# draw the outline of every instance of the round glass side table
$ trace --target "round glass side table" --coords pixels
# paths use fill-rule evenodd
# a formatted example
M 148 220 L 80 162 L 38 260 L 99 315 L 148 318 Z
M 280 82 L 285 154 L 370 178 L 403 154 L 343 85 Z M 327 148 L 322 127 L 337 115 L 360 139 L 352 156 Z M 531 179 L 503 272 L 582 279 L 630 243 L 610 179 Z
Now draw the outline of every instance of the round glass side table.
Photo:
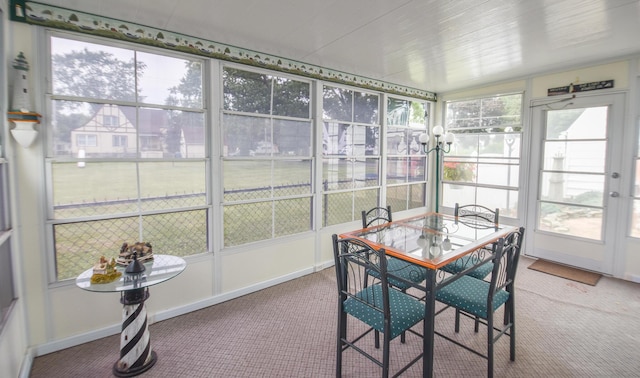
M 113 282 L 100 284 L 92 284 L 90 280 L 93 273 L 93 268 L 86 270 L 77 277 L 76 285 L 82 289 L 94 292 L 121 292 L 121 297 L 120 301 L 123 305 L 121 338 L 120 339 L 120 357 L 113 367 L 113 374 L 119 377 L 130 377 L 143 373 L 152 367 L 157 359 L 157 354 L 152 350 L 150 340 L 145 302 L 149 295 L 148 287 L 167 281 L 181 273 L 186 267 L 186 261 L 180 257 L 168 255 L 154 255 L 154 259 L 144 263 L 144 271 L 137 273 L 125 273 L 126 267 L 117 267 L 118 271 L 122 272 L 122 276 Z

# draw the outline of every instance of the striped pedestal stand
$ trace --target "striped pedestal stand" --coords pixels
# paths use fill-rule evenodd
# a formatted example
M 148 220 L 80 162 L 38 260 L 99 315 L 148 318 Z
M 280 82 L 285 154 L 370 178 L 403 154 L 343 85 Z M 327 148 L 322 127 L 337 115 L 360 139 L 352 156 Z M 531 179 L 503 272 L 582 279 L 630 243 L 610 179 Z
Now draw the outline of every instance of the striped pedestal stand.
M 123 317 L 120 346 L 120 359 L 113 365 L 113 374 L 119 377 L 130 377 L 143 373 L 152 367 L 155 363 L 157 359 L 156 353 L 151 350 L 151 346 L 146 311 L 145 302 L 149 295 L 148 288 L 141 288 L 126 291 L 121 293 L 121 302 L 123 305 Z

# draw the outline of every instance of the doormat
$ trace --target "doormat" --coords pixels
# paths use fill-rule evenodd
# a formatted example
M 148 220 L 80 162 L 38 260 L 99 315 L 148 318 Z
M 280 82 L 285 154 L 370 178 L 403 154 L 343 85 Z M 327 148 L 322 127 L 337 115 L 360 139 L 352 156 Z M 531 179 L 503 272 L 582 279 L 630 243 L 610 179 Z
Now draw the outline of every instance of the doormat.
M 560 277 L 590 285 L 595 286 L 601 277 L 601 274 L 582 270 L 544 260 L 538 259 L 527 268 L 534 270 Z

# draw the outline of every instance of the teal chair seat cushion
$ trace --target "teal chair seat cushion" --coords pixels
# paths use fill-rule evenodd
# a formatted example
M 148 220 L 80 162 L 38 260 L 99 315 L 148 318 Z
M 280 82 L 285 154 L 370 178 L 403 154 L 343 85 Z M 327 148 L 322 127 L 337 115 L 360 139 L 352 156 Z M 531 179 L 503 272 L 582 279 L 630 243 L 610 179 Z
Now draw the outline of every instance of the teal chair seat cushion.
M 448 273 L 457 274 L 466 269 L 472 266 L 478 262 L 472 260 L 478 257 L 467 255 L 444 266 L 440 268 L 442 270 Z M 488 262 L 473 270 L 466 275 L 479 279 L 483 279 L 489 275 L 492 271 L 494 266 L 493 262 Z
M 439 290 L 436 294 L 436 299 L 441 302 L 482 318 L 487 320 L 487 300 L 489 291 L 490 283 L 480 279 L 477 279 L 466 275 L 461 277 L 457 280 Z M 492 313 L 496 310 L 508 300 L 510 294 L 504 290 L 499 290 L 494 296 Z
M 377 331 L 384 333 L 384 322 L 382 288 L 380 284 L 376 284 L 368 287 L 356 294 L 357 299 L 351 297 L 344 301 L 343 306 L 344 311 L 367 324 Z M 390 339 L 393 339 L 416 324 L 424 318 L 425 311 L 425 307 L 424 303 L 411 296 L 401 292 L 393 288 L 388 288 L 389 294 L 389 301 L 391 324 L 391 332 Z
M 412 286 L 399 279 L 394 277 L 395 276 L 399 277 L 407 281 L 415 283 L 420 283 L 426 279 L 426 269 L 411 263 L 390 256 L 387 260 L 387 270 L 390 275 L 388 277 L 388 282 L 393 286 L 405 291 Z M 378 272 L 373 270 L 369 270 L 368 274 L 376 278 L 380 279 Z

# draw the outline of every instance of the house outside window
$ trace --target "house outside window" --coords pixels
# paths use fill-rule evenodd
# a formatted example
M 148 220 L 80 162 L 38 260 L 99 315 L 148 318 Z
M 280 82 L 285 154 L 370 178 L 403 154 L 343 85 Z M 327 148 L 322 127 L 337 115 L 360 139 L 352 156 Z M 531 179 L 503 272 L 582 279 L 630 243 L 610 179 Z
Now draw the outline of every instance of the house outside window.
M 119 125 L 119 120 L 117 116 L 109 115 L 103 115 L 103 126 L 111 130 L 116 129 Z
M 94 134 L 77 134 L 76 136 L 77 146 L 82 147 L 93 147 L 97 146 L 97 136 Z
M 138 51 L 128 45 L 118 46 L 77 39 L 68 34 L 50 32 L 47 39 L 50 46 L 49 73 L 46 102 L 52 121 L 47 130 L 47 156 L 45 162 L 51 175 L 47 180 L 49 195 L 47 225 L 55 263 L 50 265 L 50 282 L 73 279 L 103 256 L 117 256 L 122 244 L 142 241 L 151 243 L 155 251 L 178 256 L 209 252 L 208 223 L 212 209 L 207 196 L 206 173 L 208 158 L 205 153 L 205 112 L 203 94 L 203 60 Z
M 113 147 L 127 147 L 127 136 L 125 135 L 113 135 L 112 138 L 112 142 Z
M 499 208 L 501 217 L 518 218 L 518 204 L 521 146 L 523 97 L 521 93 L 498 95 L 472 99 L 446 102 L 445 117 L 446 130 L 455 134 L 455 140 L 450 153 L 445 154 L 442 172 L 443 193 L 442 206 L 454 207 L 456 202 L 462 204 L 480 204 L 492 209 Z

